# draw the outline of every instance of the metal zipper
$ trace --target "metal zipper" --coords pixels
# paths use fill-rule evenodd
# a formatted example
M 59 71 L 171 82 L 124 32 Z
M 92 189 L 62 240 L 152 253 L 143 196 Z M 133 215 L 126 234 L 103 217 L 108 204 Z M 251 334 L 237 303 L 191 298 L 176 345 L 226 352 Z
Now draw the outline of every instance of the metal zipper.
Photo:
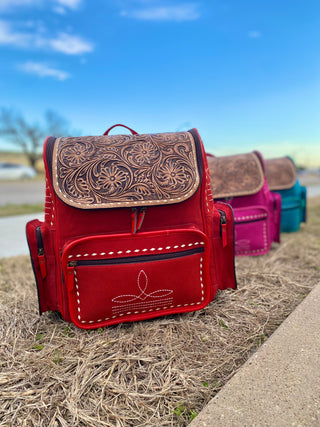
M 43 237 L 42 236 L 41 228 L 39 225 L 35 230 L 37 243 L 38 253 L 38 255 L 43 255 L 44 253 Z
M 43 238 L 40 225 L 35 230 L 36 238 L 37 242 L 38 256 L 39 265 L 42 279 L 43 279 L 47 276 L 47 272 L 44 249 Z
M 223 248 L 227 246 L 228 242 L 227 237 L 227 224 L 226 213 L 223 211 L 219 209 L 218 208 L 218 212 L 220 213 L 220 235 L 222 239 L 222 244 Z
M 132 234 L 136 234 L 141 228 L 145 217 L 146 211 L 146 207 L 139 208 L 133 207 L 131 210 L 131 232 Z
M 204 252 L 204 247 L 199 247 L 201 248 L 196 248 L 188 250 L 177 252 L 165 254 L 160 254 L 140 256 L 122 257 L 118 258 L 106 259 L 84 260 L 69 261 L 68 266 L 74 267 L 77 266 L 87 266 L 106 265 L 129 264 L 138 262 L 142 262 L 161 261 L 161 260 L 178 258 L 195 254 Z

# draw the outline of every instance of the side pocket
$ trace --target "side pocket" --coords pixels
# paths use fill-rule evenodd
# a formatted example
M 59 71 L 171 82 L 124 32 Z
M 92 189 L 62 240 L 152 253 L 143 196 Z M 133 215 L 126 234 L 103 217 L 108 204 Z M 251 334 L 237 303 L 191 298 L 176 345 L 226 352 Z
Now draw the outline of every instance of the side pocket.
M 233 211 L 230 205 L 220 202 L 215 202 L 214 206 L 215 206 L 213 221 L 213 252 L 214 262 L 218 284 L 218 289 L 223 290 L 230 288 L 235 289 L 237 288 L 235 268 L 235 252 L 234 229 L 234 220 Z
M 57 310 L 57 298 L 55 274 L 55 264 L 50 233 L 45 223 L 36 219 L 26 223 L 26 235 L 30 253 L 30 256 L 37 287 L 39 310 L 40 314 L 51 309 L 53 311 Z

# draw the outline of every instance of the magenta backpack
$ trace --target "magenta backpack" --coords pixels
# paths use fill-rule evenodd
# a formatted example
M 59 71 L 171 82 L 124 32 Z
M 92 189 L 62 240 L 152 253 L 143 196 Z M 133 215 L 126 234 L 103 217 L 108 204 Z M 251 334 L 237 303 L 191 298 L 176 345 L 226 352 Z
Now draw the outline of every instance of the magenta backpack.
M 215 157 L 209 154 L 207 156 L 211 182 L 212 193 L 215 200 L 224 201 L 231 205 L 234 211 L 235 225 L 235 255 L 260 255 L 268 252 L 273 241 L 280 242 L 280 231 L 281 197 L 276 193 L 271 193 L 266 180 L 264 160 L 261 154 L 255 151 L 250 153 L 219 157 Z

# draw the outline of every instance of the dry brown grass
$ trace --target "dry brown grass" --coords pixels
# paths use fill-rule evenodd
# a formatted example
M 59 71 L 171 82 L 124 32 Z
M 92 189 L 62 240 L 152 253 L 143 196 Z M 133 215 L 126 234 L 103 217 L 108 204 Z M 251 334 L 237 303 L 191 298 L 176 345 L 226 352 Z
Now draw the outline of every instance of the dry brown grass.
M 221 387 L 278 326 L 320 279 L 319 255 L 320 243 L 320 198 L 311 200 L 309 207 L 309 223 L 298 233 L 283 235 L 281 245 L 275 245 L 268 255 L 257 258 L 237 258 L 238 290 L 221 292 L 209 306 L 202 311 L 130 324 L 125 324 L 89 332 L 78 329 L 51 313 L 38 317 L 35 286 L 28 257 L 18 257 L 0 260 L 0 425 L 23 426 L 184 426 L 210 400 Z

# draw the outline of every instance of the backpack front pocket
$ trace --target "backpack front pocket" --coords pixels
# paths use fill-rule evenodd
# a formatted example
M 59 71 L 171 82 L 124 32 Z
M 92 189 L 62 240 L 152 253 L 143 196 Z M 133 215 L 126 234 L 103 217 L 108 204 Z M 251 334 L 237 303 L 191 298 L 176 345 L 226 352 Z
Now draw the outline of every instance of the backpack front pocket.
M 166 314 L 191 311 L 202 308 L 209 303 L 209 287 L 206 237 L 200 232 L 192 230 L 170 230 L 165 232 L 149 233 L 141 233 L 133 239 L 132 235 L 106 236 L 96 236 L 80 239 L 71 243 L 64 249 L 62 259 L 65 283 L 68 289 L 70 315 L 73 322 L 81 328 L 93 328 L 128 321 L 139 320 Z
M 251 208 L 244 208 L 234 209 L 235 221 L 235 255 L 260 255 L 269 251 L 271 243 L 269 238 L 268 221 L 268 213 L 266 209 L 262 207 L 255 207 Z

